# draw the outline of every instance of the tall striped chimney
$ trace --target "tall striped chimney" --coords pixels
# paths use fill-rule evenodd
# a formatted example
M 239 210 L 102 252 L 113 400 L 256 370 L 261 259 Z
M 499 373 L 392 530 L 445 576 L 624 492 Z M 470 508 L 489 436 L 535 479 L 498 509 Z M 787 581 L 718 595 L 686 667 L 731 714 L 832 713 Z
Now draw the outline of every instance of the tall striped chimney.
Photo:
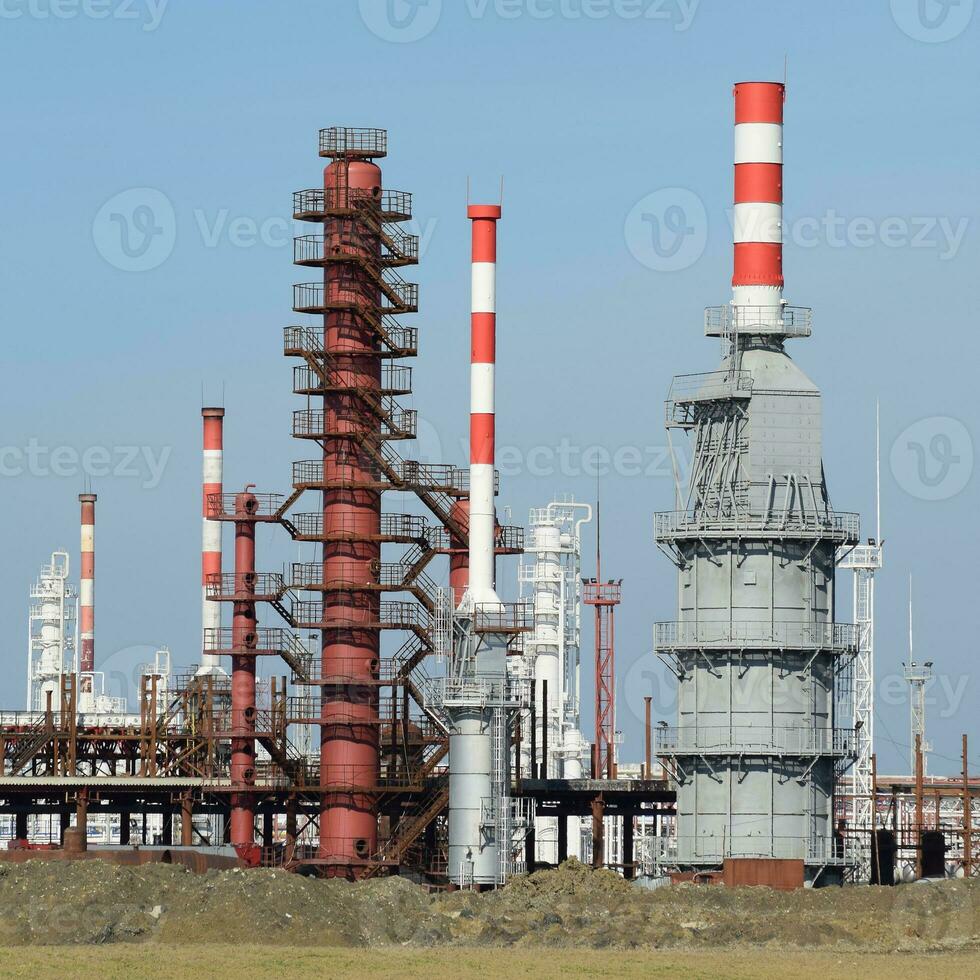
M 733 301 L 736 307 L 780 306 L 782 299 L 783 278 L 782 257 L 783 147 L 783 106 L 785 98 L 785 85 L 773 82 L 742 82 L 734 87 L 735 114 L 734 245 Z
M 468 207 L 468 216 L 472 223 L 470 477 L 469 528 L 469 595 L 474 603 L 497 601 L 494 586 L 495 517 L 494 508 L 495 422 L 494 388 L 495 377 L 496 224 L 502 213 L 501 207 L 493 205 L 473 205 Z
M 81 535 L 80 544 L 81 558 L 79 615 L 80 641 L 79 673 L 92 673 L 95 668 L 94 639 L 95 557 L 95 506 L 98 496 L 93 493 L 83 493 L 78 496 L 81 507 Z
M 203 522 L 202 539 L 202 650 L 200 674 L 213 673 L 221 670 L 219 656 L 206 652 L 208 631 L 217 631 L 221 625 L 221 603 L 207 600 L 207 583 L 209 575 L 220 575 L 222 568 L 222 524 L 218 521 L 209 519 L 208 498 L 210 494 L 221 494 L 223 489 L 223 421 L 225 410 L 219 407 L 203 407 L 202 411 L 203 427 L 203 482 L 202 505 Z M 217 632 L 211 632 L 212 648 L 219 646 Z

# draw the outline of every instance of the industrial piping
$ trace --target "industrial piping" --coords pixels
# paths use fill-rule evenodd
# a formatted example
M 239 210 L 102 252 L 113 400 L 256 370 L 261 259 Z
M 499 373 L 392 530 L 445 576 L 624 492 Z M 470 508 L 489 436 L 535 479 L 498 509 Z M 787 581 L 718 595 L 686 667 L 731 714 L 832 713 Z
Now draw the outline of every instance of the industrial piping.
M 93 493 L 83 493 L 78 496 L 81 507 L 80 549 L 81 553 L 80 588 L 80 644 L 79 670 L 81 674 L 93 674 L 95 666 L 94 626 L 95 622 L 95 506 L 98 496 Z M 91 687 L 91 677 L 85 682 Z
M 222 673 L 219 655 L 205 652 L 208 648 L 207 637 L 217 637 L 220 629 L 222 616 L 220 603 L 208 601 L 207 586 L 209 576 L 220 576 L 222 568 L 221 544 L 222 540 L 222 523 L 209 518 L 209 496 L 214 495 L 213 499 L 220 500 L 223 489 L 223 421 L 225 410 L 219 407 L 203 407 L 202 411 L 203 425 L 202 562 L 202 646 L 201 665 L 197 674 Z
M 255 796 L 256 668 L 254 655 L 236 652 L 232 657 L 231 703 L 232 713 L 231 772 L 232 787 L 230 827 L 231 843 L 243 858 L 254 845 Z M 235 495 L 235 558 L 232 648 L 236 651 L 255 649 L 257 635 L 255 549 L 255 516 L 258 511 L 258 500 L 247 486 L 244 492 Z
M 469 594 L 474 603 L 499 603 L 494 587 L 495 524 L 494 498 L 495 420 L 496 233 L 496 224 L 502 213 L 500 205 L 473 205 L 467 209 L 472 224 L 470 478 L 469 527 Z

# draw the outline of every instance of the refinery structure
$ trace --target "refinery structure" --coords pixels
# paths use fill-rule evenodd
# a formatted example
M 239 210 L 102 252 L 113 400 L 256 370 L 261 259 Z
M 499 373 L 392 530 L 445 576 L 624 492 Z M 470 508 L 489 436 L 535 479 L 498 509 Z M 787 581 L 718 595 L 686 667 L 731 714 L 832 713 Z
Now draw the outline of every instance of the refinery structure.
M 413 460 L 417 413 L 399 402 L 414 386 L 407 360 L 419 354 L 418 287 L 407 276 L 420 257 L 409 193 L 385 187 L 380 163 L 389 153 L 385 130 L 332 128 L 319 132 L 323 182 L 294 194 L 293 216 L 312 231 L 295 239 L 294 260 L 308 278 L 292 290 L 297 323 L 282 332 L 298 403 L 291 425 L 300 450 L 285 491 L 224 482 L 225 407 L 203 407 L 201 644 L 181 671 L 164 648 L 141 670 L 134 704 L 112 696 L 99 669 L 95 608 L 95 492 L 81 493 L 80 548 L 52 552 L 30 590 L 25 704 L 0 713 L 0 859 L 80 857 L 178 861 L 192 867 L 261 866 L 353 880 L 398 873 L 437 887 L 487 889 L 517 874 L 573 858 L 654 884 L 685 880 L 798 887 L 974 873 L 973 825 L 980 782 L 969 775 L 965 735 L 962 772 L 946 778 L 927 775 L 924 687 L 933 666 L 908 660 L 912 751 L 908 776 L 878 773 L 874 740 L 875 578 L 884 563 L 879 517 L 874 538 L 862 538 L 858 515 L 834 507 L 824 466 L 821 393 L 790 354 L 811 334 L 812 312 L 785 300 L 782 261 L 783 83 L 749 82 L 735 85 L 734 266 L 731 301 L 705 312 L 705 334 L 722 342 L 722 360 L 712 371 L 676 376 L 665 401 L 668 440 L 689 439 L 691 465 L 672 502 L 650 500 L 655 546 L 677 567 L 677 597 L 652 597 L 654 649 L 676 683 L 677 718 L 653 718 L 648 691 L 644 759 L 619 758 L 616 607 L 639 599 L 601 563 L 598 505 L 560 494 L 531 511 L 526 527 L 501 524 L 496 500 L 508 493 L 495 468 L 497 231 L 504 203 L 467 205 L 471 242 L 470 459 L 457 465 Z M 313 557 L 272 572 L 256 543 L 259 524 L 273 526 Z M 235 470 L 247 473 L 259 460 L 235 459 Z M 402 513 L 385 504 L 410 499 Z

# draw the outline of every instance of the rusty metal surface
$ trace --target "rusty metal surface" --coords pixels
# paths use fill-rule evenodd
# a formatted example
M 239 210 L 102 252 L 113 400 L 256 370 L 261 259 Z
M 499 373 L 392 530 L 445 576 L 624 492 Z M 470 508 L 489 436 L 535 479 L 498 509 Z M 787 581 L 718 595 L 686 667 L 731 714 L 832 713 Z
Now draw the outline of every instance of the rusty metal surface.
M 724 884 L 730 887 L 747 886 L 764 886 L 783 891 L 795 890 L 804 887 L 804 864 L 803 860 L 777 859 L 736 859 L 728 858 L 724 863 L 722 876 Z

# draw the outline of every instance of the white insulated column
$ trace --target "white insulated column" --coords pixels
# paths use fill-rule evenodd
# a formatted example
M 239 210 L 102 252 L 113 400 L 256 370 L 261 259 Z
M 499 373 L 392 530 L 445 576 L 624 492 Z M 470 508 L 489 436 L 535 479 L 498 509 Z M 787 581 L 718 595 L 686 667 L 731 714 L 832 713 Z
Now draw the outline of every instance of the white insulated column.
M 221 603 L 207 600 L 207 583 L 209 575 L 220 575 L 222 568 L 222 555 L 221 551 L 222 525 L 220 521 L 209 519 L 208 497 L 213 494 L 221 495 L 223 488 L 223 427 L 224 409 L 219 407 L 206 407 L 202 409 L 203 429 L 202 543 L 202 653 L 199 674 L 217 673 L 222 670 L 219 656 L 206 652 L 208 648 L 219 648 L 218 634 L 221 624 Z

